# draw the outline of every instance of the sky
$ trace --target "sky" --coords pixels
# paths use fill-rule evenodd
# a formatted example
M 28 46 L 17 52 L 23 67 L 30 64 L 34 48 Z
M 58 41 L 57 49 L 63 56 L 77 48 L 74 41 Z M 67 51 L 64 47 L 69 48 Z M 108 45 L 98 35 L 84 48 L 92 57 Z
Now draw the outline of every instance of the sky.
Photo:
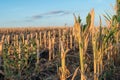
M 106 13 L 105 12 L 112 14 L 114 14 L 113 7 L 115 4 L 115 0 L 0 0 L 0 27 L 20 27 L 37 26 L 42 26 L 40 27 L 47 26 L 62 26 L 66 25 L 68 26 L 72 26 L 74 25 L 74 21 L 73 12 L 77 17 L 79 14 L 82 20 L 82 23 L 85 23 L 85 20 L 87 15 L 93 7 L 95 11 L 95 25 L 98 25 L 99 21 L 99 16 L 102 16 Z M 103 23 L 104 25 L 104 18 L 102 17 Z

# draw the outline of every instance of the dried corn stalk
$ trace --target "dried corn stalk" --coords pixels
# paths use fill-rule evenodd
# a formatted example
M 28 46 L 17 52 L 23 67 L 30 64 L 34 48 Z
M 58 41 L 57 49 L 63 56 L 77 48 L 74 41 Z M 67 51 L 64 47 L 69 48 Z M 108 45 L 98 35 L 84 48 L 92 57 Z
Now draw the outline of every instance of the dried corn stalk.
M 85 80 L 85 78 L 83 74 L 84 74 L 84 62 L 83 57 L 84 53 L 83 48 L 83 43 L 81 31 L 80 24 L 77 20 L 76 16 L 74 15 L 75 20 L 74 29 L 74 33 L 75 39 L 79 44 L 79 49 L 80 61 L 81 75 L 81 80 Z
M 51 34 L 49 30 L 48 34 L 49 40 L 49 61 L 51 61 L 52 57 L 52 47 L 51 36 L 50 38 Z
M 25 43 L 24 34 L 22 34 L 22 43 L 24 44 Z
M 38 52 L 40 52 L 39 47 L 40 47 L 39 44 L 39 40 L 37 38 L 36 42 L 37 46 L 37 58 L 36 67 L 36 71 L 39 66 L 40 61 L 39 60 L 40 53 Z
M 94 20 L 94 8 L 90 13 L 91 17 L 91 21 L 90 28 L 92 32 L 91 31 L 92 37 L 92 41 L 93 49 L 94 63 L 94 80 L 98 80 L 98 73 L 99 69 L 98 71 L 99 65 L 97 61 L 99 52 L 98 54 L 96 51 L 96 38 L 95 33 Z
M 0 66 L 2 66 L 2 52 L 3 42 L 0 42 Z
M 45 49 L 47 45 L 46 44 L 46 30 L 44 33 L 43 39 L 44 37 L 44 47 Z
M 18 40 L 18 35 L 16 35 L 15 38 L 16 42 L 16 46 L 18 46 L 19 45 Z
M 61 40 L 61 67 L 59 69 L 61 74 L 60 75 L 60 79 L 62 80 L 66 80 L 66 79 L 70 74 L 69 70 L 67 69 L 65 61 L 66 55 L 69 50 L 68 48 L 65 52 L 63 46 L 63 42 Z
M 40 40 L 39 44 L 40 42 L 40 49 L 42 46 L 42 36 L 40 31 L 39 35 L 40 39 L 39 42 Z
M 61 44 L 60 46 L 61 38 L 61 30 L 59 28 L 59 52 L 61 52 Z
M 55 37 L 53 37 L 52 40 L 52 48 L 53 60 L 55 57 L 55 52 L 54 48 L 55 42 Z
M 29 48 L 28 46 L 26 52 L 25 50 L 26 53 L 25 54 L 26 60 L 25 65 L 29 64 L 28 63 L 27 61 L 29 56 L 28 49 Z M 27 47 L 28 43 L 28 40 L 25 40 L 25 44 Z
M 10 35 L 7 35 L 7 43 L 10 44 Z

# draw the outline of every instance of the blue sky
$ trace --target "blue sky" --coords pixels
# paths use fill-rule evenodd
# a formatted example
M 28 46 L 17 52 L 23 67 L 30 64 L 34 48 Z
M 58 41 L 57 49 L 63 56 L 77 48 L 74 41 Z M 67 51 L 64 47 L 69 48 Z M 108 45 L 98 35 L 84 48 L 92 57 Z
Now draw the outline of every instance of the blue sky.
M 85 23 L 85 20 L 86 16 L 91 9 L 94 8 L 95 10 L 95 25 L 96 23 L 96 26 L 99 21 L 99 15 L 102 15 L 106 13 L 104 12 L 107 12 L 111 14 L 114 14 L 113 7 L 111 7 L 115 5 L 115 0 L 0 0 L 0 27 L 17 27 L 34 26 L 64 26 L 66 24 L 72 26 L 74 23 L 73 13 L 77 14 L 75 15 L 80 15 L 82 19 L 82 23 Z M 103 23 L 104 23 L 104 19 L 102 18 L 103 19 Z

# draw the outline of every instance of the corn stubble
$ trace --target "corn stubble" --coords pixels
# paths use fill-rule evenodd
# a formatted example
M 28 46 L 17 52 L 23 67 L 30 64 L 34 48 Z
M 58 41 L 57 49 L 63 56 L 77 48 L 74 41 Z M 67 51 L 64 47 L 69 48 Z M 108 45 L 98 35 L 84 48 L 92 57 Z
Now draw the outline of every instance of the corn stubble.
M 106 12 L 106 15 L 104 15 L 105 19 L 106 19 L 107 27 L 102 27 L 102 21 L 100 16 L 99 19 L 100 17 L 99 27 L 95 27 L 94 24 L 94 19 L 95 13 L 93 8 L 88 15 L 86 19 L 86 26 L 81 23 L 80 17 L 77 18 L 74 14 L 74 27 L 66 28 L 67 27 L 61 28 L 50 28 L 46 29 L 36 28 L 37 29 L 32 28 L 26 29 L 28 28 L 16 30 L 18 29 L 3 29 L 0 33 L 7 30 L 7 36 L 3 33 L 1 37 L 0 48 L 0 66 L 4 66 L 4 70 L 2 73 L 0 69 L 0 74 L 4 75 L 6 79 L 13 80 L 22 80 L 26 79 L 31 80 L 34 75 L 35 80 L 37 78 L 41 79 L 44 77 L 45 80 L 49 79 L 58 80 L 56 79 L 65 80 L 106 80 L 108 79 L 115 80 L 111 78 L 114 77 L 113 73 L 115 73 L 118 69 L 119 71 L 120 63 L 120 49 L 119 51 L 120 45 L 120 38 L 119 40 L 120 34 L 119 36 L 120 31 L 119 24 L 120 26 L 119 19 L 119 12 L 114 16 L 109 16 Z M 73 61 L 68 60 L 68 57 L 72 60 L 77 60 L 78 63 L 69 63 Z M 79 51 L 77 53 L 76 45 L 78 45 L 78 47 Z M 16 33 L 14 33 L 18 31 L 19 32 L 20 30 L 20 34 Z M 120 78 L 116 78 L 116 80 L 119 80 Z M 40 53 L 44 51 L 44 54 Z M 49 51 L 46 53 L 47 49 Z M 41 57 L 41 56 L 41 55 L 45 57 Z M 69 57 L 71 55 L 73 57 Z M 51 75 L 54 74 L 55 76 Z

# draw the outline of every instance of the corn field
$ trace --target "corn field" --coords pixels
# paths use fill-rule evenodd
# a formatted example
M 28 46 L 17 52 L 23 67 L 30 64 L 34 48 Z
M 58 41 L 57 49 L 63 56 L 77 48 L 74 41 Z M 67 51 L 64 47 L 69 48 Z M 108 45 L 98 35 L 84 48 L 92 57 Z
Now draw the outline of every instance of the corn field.
M 116 15 L 111 16 L 107 13 L 103 16 L 105 17 L 107 26 L 102 26 L 102 23 L 101 16 L 99 16 L 99 25 L 97 28 L 94 24 L 94 20 L 95 14 L 94 9 L 92 9 L 86 18 L 86 24 L 84 25 L 81 23 L 80 18 L 75 15 L 74 16 L 74 26 L 72 27 L 63 27 L 39 28 L 1 28 L 0 31 L 0 80 L 120 80 L 120 29 L 120 25 L 119 0 L 117 0 L 118 2 L 117 6 Z

